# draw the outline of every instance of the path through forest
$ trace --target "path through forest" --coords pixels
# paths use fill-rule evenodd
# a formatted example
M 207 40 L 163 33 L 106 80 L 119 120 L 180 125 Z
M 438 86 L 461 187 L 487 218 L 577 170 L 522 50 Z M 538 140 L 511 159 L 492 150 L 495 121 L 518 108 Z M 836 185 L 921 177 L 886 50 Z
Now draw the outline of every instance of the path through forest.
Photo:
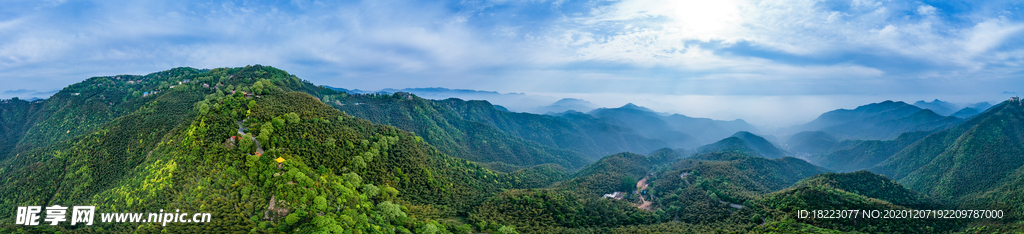
M 646 182 L 648 178 L 649 177 L 644 177 L 644 178 L 637 182 L 636 186 L 637 190 L 637 193 L 639 196 L 641 203 L 638 207 L 639 208 L 650 211 L 651 209 L 652 203 L 651 201 L 647 201 L 641 191 L 644 191 L 648 186 Z

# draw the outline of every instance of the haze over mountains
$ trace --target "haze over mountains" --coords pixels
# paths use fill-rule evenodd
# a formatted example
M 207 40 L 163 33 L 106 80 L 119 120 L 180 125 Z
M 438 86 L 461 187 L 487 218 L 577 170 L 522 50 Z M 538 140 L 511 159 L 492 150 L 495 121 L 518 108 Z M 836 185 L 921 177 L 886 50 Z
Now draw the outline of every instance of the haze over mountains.
M 149 74 L 94 77 L 63 89 L 49 99 L 33 101 L 10 99 L 0 103 L 0 206 L 92 204 L 102 211 L 146 212 L 170 207 L 213 214 L 217 221 L 207 224 L 104 223 L 91 226 L 27 226 L 14 224 L 14 213 L 0 213 L 0 231 L 85 233 L 96 232 L 343 232 L 462 233 L 589 233 L 794 232 L 823 231 L 918 233 L 978 230 L 985 232 L 1013 232 L 1024 217 L 1024 185 L 1024 106 L 1019 99 L 1005 100 L 969 118 L 950 117 L 904 102 L 886 101 L 826 112 L 813 121 L 787 129 L 795 134 L 778 136 L 766 133 L 743 120 L 725 121 L 663 113 L 631 103 L 619 107 L 574 111 L 592 106 L 585 101 L 568 99 L 549 106 L 570 110 L 545 114 L 515 112 L 482 100 L 426 99 L 410 92 L 360 93 L 317 86 L 279 69 L 260 65 L 235 68 L 202 69 L 178 68 Z M 797 210 L 861 209 L 870 210 L 946 209 L 1002 210 L 1003 219 L 796 219 Z M 945 104 L 936 100 L 921 105 Z
M 742 119 L 764 131 L 782 136 L 794 133 L 784 130 L 793 125 L 806 124 L 822 113 L 842 107 L 848 108 L 886 100 L 902 100 L 924 109 L 940 109 L 936 113 L 943 116 L 952 116 L 964 119 L 976 114 L 991 106 L 986 100 L 1000 100 L 1008 95 L 978 95 L 942 96 L 942 101 L 931 96 L 912 95 L 880 97 L 841 95 L 789 96 L 675 96 L 671 95 L 625 96 L 612 93 L 602 94 L 569 94 L 547 93 L 531 94 L 512 92 L 502 92 L 459 89 L 436 88 L 425 88 L 383 89 L 375 91 L 349 90 L 354 93 L 378 93 L 408 92 L 429 99 L 459 98 L 465 100 L 484 100 L 512 111 L 540 114 L 558 113 L 568 110 L 586 112 L 598 108 L 620 107 L 629 103 L 668 113 L 676 113 L 694 117 L 701 117 L 722 120 Z M 936 103 L 936 100 L 945 105 L 942 109 L 931 106 L 925 103 Z M 948 103 L 945 98 L 960 101 Z M 569 101 L 580 103 L 570 105 Z M 952 112 L 944 111 L 952 108 Z
M 787 132 L 794 133 L 805 131 L 821 131 L 841 139 L 885 140 L 894 138 L 903 132 L 918 131 L 926 131 L 948 127 L 963 121 L 959 118 L 940 115 L 929 109 L 924 109 L 902 102 L 885 101 L 858 107 L 852 110 L 842 109 L 826 112 L 814 120 L 808 123 L 787 128 Z

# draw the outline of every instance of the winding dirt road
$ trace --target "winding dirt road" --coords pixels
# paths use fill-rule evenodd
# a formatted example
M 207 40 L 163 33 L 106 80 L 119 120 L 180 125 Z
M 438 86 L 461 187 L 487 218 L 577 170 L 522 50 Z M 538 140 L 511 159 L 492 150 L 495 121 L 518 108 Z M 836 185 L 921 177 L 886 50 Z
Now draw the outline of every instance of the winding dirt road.
M 639 192 L 645 190 L 648 186 L 646 182 L 647 178 L 649 177 L 644 177 L 644 178 L 637 182 L 636 186 L 637 190 L 637 194 L 639 195 L 641 203 L 638 207 L 639 208 L 650 211 L 653 203 L 650 201 L 646 201 L 645 197 Z

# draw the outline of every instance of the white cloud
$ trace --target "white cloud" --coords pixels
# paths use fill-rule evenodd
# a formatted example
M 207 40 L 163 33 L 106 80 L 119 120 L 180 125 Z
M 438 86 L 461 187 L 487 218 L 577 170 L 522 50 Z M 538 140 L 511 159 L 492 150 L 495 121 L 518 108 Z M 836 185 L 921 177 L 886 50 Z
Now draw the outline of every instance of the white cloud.
M 937 10 L 938 9 L 934 7 L 929 5 L 921 5 L 916 10 L 918 14 L 923 15 L 934 15 Z
M 996 14 L 965 12 L 909 1 L 724 0 L 720 1 L 660 0 L 589 1 L 499 1 L 421 2 L 397 1 L 329 2 L 296 0 L 282 5 L 245 3 L 161 2 L 76 2 L 3 12 L 18 12 L 0 23 L 0 49 L 0 78 L 15 89 L 53 90 L 90 76 L 131 73 L 142 74 L 180 66 L 211 68 L 260 63 L 279 67 L 321 84 L 367 89 L 437 86 L 519 92 L 581 92 L 586 90 L 643 93 L 722 95 L 753 93 L 769 95 L 835 93 L 918 92 L 907 88 L 879 88 L 887 85 L 921 87 L 922 92 L 956 90 L 982 77 L 993 82 L 973 92 L 1018 84 L 1024 53 L 1018 40 L 1024 26 L 1010 11 Z M 50 83 L 31 82 L 43 75 Z

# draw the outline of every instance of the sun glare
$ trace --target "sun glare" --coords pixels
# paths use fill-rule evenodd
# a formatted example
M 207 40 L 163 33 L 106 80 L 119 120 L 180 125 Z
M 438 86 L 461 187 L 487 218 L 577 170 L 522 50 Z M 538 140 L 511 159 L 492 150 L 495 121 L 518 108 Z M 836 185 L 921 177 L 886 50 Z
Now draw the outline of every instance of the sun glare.
M 700 38 L 705 39 L 712 37 L 723 36 L 723 34 L 728 34 L 740 26 L 742 19 L 740 13 L 739 2 L 727 0 L 715 1 L 684 0 L 686 1 L 666 1 L 654 6 L 661 9 L 662 13 L 673 20 L 673 25 L 665 25 L 667 26 L 677 28 L 688 34 L 694 35 Z

